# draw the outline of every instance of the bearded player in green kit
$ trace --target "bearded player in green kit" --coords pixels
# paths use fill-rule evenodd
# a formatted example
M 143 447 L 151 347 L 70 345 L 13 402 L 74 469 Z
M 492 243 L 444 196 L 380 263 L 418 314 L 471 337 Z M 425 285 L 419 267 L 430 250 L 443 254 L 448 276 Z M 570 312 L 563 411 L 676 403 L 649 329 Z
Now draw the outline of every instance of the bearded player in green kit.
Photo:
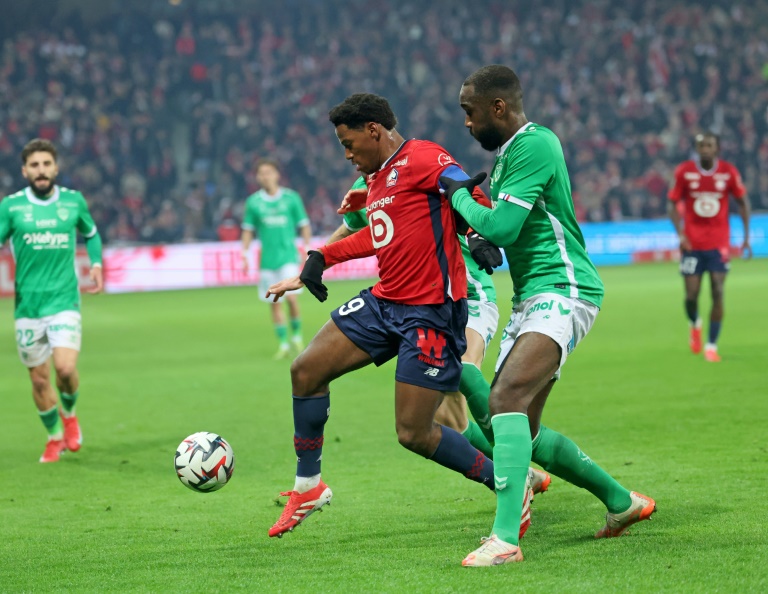
M 542 410 L 567 358 L 589 332 L 602 305 L 603 283 L 588 256 L 583 236 L 575 218 L 567 168 L 560 142 L 551 130 L 528 121 L 523 110 L 523 95 L 519 79 L 511 69 L 501 65 L 489 65 L 480 69 L 465 80 L 460 93 L 460 104 L 465 113 L 465 126 L 485 150 L 497 152 L 490 183 L 492 209 L 475 204 L 466 190 L 483 181 L 485 173 L 460 184 L 443 177 L 440 181 L 451 204 L 473 229 L 506 252 L 514 288 L 513 309 L 502 338 L 495 378 L 490 388 L 489 403 L 493 433 L 497 512 L 491 535 L 462 561 L 464 566 L 491 566 L 522 561 L 516 522 L 526 495 L 528 467 L 532 459 L 545 470 L 593 493 L 607 506 L 606 525 L 595 533 L 596 538 L 620 537 L 631 525 L 650 518 L 656 507 L 654 499 L 625 489 L 567 437 L 541 425 Z
M 65 450 L 78 451 L 82 442 L 82 434 L 74 411 L 78 396 L 79 378 L 76 366 L 81 343 L 80 293 L 75 268 L 76 230 L 84 236 L 91 265 L 90 276 L 95 285 L 88 292 L 97 293 L 103 290 L 102 261 L 102 243 L 82 193 L 54 184 L 58 174 L 57 151 L 50 141 L 35 138 L 25 146 L 21 153 L 22 173 L 29 184 L 28 188 L 6 197 L 0 203 L 0 246 L 9 238 L 16 263 L 15 298 L 15 326 L 18 352 L 22 362 L 29 370 L 34 400 L 48 435 L 48 441 L 39 462 L 56 462 Z M 50 382 L 50 362 L 52 358 L 56 375 L 56 383 L 60 396 L 58 400 Z

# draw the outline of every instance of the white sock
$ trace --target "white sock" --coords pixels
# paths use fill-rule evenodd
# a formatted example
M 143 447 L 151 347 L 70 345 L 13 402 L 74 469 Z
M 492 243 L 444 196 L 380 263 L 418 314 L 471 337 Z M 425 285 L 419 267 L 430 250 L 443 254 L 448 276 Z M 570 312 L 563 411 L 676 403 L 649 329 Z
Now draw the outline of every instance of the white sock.
M 303 493 L 308 491 L 314 488 L 319 484 L 320 480 L 320 474 L 309 477 L 302 477 L 296 476 L 294 488 L 293 490 L 299 493 Z
M 705 344 L 705 349 L 708 350 L 717 350 L 717 345 L 713 343 L 709 343 L 709 342 Z

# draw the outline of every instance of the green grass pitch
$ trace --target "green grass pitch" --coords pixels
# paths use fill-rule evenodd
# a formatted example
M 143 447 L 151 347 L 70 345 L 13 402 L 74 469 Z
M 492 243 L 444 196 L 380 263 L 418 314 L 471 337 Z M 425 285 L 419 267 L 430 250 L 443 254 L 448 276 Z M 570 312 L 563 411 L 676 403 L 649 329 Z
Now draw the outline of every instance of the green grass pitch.
M 569 360 L 549 402 L 544 421 L 569 436 L 628 487 L 656 498 L 658 514 L 621 539 L 597 541 L 591 537 L 602 524 L 604 508 L 593 496 L 558 479 L 533 505 L 533 524 L 522 544 L 526 562 L 493 569 L 462 569 L 460 561 L 490 529 L 496 502 L 489 490 L 404 450 L 397 444 L 393 415 L 393 364 L 363 369 L 334 383 L 322 474 L 335 492 L 333 504 L 281 540 L 267 538 L 267 530 L 281 512 L 274 501 L 279 491 L 291 488 L 295 469 L 288 362 L 270 359 L 276 347 L 266 305 L 257 301 L 256 288 L 85 297 L 79 414 L 84 432 L 83 449 L 50 466 L 37 463 L 46 438 L 32 402 L 27 374 L 15 355 L 11 300 L 0 300 L 0 404 L 3 442 L 0 496 L 0 592 L 509 592 L 768 592 L 768 354 L 768 260 L 735 263 L 726 288 L 726 315 L 720 345 L 723 363 L 709 364 L 688 352 L 682 283 L 671 263 L 602 269 L 608 294 L 594 330 Z M 197 494 L 180 485 L 171 466 L 175 448 L 186 435 L 201 430 L 220 432 L 233 446 L 237 462 L 231 483 L 214 494 Z M 369 282 L 331 283 L 329 301 L 321 305 L 306 293 L 302 298 L 307 338 L 327 320 L 329 311 Z M 502 321 L 509 313 L 510 280 L 497 273 Z M 499 336 L 484 367 L 490 377 Z M 704 294 L 702 303 L 705 320 L 710 300 Z

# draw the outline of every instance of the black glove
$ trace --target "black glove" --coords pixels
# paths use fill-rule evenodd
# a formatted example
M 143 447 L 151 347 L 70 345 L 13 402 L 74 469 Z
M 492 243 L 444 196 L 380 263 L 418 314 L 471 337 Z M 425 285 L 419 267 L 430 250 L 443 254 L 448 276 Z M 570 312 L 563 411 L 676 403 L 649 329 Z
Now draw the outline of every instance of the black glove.
M 483 182 L 488 175 L 484 172 L 480 172 L 473 177 L 466 180 L 456 180 L 442 175 L 439 179 L 440 184 L 444 187 L 443 194 L 451 203 L 454 193 L 460 189 L 465 188 L 471 193 L 475 187 Z
M 500 266 L 503 262 L 502 254 L 500 249 L 489 241 L 478 234 L 474 231 L 467 235 L 467 240 L 471 256 L 478 266 L 488 274 L 493 274 L 493 268 Z
M 470 227 L 464 217 L 455 210 L 453 210 L 456 232 L 461 235 L 466 236 L 469 231 Z
M 306 261 L 300 275 L 300 279 L 311 293 L 322 303 L 327 299 L 328 293 L 327 287 L 322 282 L 322 278 L 325 267 L 325 260 L 323 255 L 320 251 L 310 250 Z

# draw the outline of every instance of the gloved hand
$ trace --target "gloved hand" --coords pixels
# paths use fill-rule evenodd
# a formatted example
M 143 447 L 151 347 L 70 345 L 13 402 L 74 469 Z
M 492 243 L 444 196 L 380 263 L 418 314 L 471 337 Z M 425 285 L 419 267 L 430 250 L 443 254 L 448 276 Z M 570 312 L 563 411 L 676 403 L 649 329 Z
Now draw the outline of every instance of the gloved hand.
M 311 293 L 322 303 L 327 299 L 328 293 L 327 287 L 322 282 L 322 278 L 325 267 L 325 260 L 323 255 L 320 251 L 310 250 L 306 261 L 300 275 L 300 279 Z
M 480 172 L 473 177 L 466 180 L 456 180 L 442 175 L 439 179 L 439 183 L 444 187 L 441 191 L 448 200 L 448 201 L 452 203 L 452 199 L 455 192 L 465 187 L 471 195 L 473 189 L 484 181 L 487 176 L 486 172 Z
M 493 268 L 500 266 L 503 262 L 503 257 L 500 249 L 489 241 L 481 236 L 477 232 L 473 231 L 467 235 L 467 240 L 471 256 L 478 266 L 488 274 L 493 274 Z

